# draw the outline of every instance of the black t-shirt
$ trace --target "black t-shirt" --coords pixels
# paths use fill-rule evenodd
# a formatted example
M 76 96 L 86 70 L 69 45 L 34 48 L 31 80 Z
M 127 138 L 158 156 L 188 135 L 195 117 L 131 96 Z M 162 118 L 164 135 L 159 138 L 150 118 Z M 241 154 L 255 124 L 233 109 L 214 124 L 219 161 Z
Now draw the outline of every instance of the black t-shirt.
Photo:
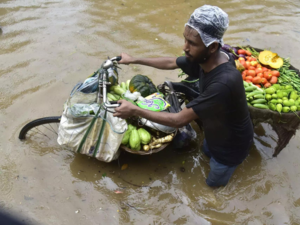
M 188 61 L 186 57 L 178 57 L 176 61 L 177 65 L 188 75 L 199 80 L 202 91 L 196 99 L 187 104 L 186 108 L 192 108 L 202 122 L 207 143 L 210 151 L 214 159 L 220 163 L 230 166 L 238 165 L 247 157 L 250 146 L 253 140 L 253 128 L 248 109 L 244 90 L 242 77 L 240 73 L 235 67 L 235 62 L 228 54 L 229 61 L 218 66 L 205 75 L 199 64 Z

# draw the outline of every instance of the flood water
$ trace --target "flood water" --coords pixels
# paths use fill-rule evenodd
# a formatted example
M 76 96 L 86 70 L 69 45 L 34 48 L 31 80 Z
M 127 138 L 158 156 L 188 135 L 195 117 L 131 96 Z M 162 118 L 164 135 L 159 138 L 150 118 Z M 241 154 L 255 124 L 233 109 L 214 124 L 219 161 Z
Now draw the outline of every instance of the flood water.
M 228 185 L 217 189 L 211 189 L 204 183 L 209 171 L 209 160 L 200 150 L 202 137 L 199 133 L 198 144 L 193 144 L 189 152 L 176 152 L 171 147 L 159 153 L 148 156 L 140 156 L 124 153 L 118 160 L 111 163 L 105 163 L 68 151 L 47 143 L 39 145 L 34 142 L 21 142 L 18 138 L 18 132 L 27 122 L 40 117 L 61 115 L 63 105 L 74 85 L 98 69 L 107 56 L 113 57 L 123 52 L 139 57 L 174 56 L 181 55 L 183 42 L 183 28 L 193 10 L 207 2 L 192 0 L 139 1 L 129 0 L 57 0 L 53 1 L 39 0 L 0 0 L 0 65 L 0 209 L 21 217 L 30 224 L 213 224 L 300 224 L 300 135 L 298 131 L 288 145 L 275 159 L 271 157 L 278 137 L 266 123 L 256 128 L 255 145 L 247 159 L 238 167 Z M 250 45 L 264 49 L 271 49 L 283 57 L 290 57 L 292 65 L 300 69 L 300 0 L 228 1 L 210 0 L 209 4 L 220 6 L 229 15 L 230 25 L 224 37 L 225 43 L 232 45 Z M 138 73 L 150 76 L 157 85 L 165 80 L 178 81 L 178 70 L 170 71 L 162 71 L 138 65 L 121 65 L 120 80 L 124 81 Z M 121 170 L 122 164 L 128 164 L 128 169 Z

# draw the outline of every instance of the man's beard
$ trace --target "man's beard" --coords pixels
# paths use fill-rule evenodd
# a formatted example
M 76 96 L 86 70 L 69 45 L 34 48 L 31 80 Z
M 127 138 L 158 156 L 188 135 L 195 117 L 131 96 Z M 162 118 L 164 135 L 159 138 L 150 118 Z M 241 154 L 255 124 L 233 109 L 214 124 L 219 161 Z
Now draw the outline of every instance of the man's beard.
M 197 63 L 202 64 L 204 64 L 210 57 L 209 51 L 207 47 L 207 49 L 206 52 L 202 54 L 200 54 L 202 55 L 198 57 L 200 58 L 197 58 Z

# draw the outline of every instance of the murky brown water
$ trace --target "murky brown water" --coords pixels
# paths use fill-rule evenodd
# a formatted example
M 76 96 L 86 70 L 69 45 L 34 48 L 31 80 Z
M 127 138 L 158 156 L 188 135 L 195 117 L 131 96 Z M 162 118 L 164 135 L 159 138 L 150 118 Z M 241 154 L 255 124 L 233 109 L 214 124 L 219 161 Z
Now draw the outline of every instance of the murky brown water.
M 17 137 L 20 129 L 26 122 L 41 117 L 61 114 L 63 103 L 74 85 L 96 70 L 107 56 L 113 57 L 123 51 L 136 56 L 150 57 L 159 56 L 173 56 L 181 54 L 183 26 L 194 9 L 205 3 L 204 1 L 188 0 L 143 1 L 123 0 L 64 0 L 48 1 L 44 0 L 10 1 L 0 0 L 0 25 L 3 31 L 0 35 L 0 181 L 0 209 L 16 213 L 32 223 L 45 224 L 206 224 L 210 223 L 215 224 L 300 224 L 300 166 L 299 131 L 277 158 L 271 158 L 277 137 L 267 124 L 256 129 L 255 147 L 243 164 L 239 166 L 230 182 L 226 187 L 213 190 L 206 186 L 205 179 L 209 171 L 208 159 L 201 153 L 198 146 L 194 146 L 190 153 L 173 152 L 171 148 L 150 156 L 137 156 L 124 153 L 119 160 L 108 164 L 55 147 L 20 142 Z M 299 0 L 271 1 L 239 1 L 235 0 L 223 1 L 211 0 L 210 4 L 217 5 L 229 14 L 230 26 L 224 38 L 226 43 L 234 45 L 249 44 L 261 48 L 271 49 L 284 57 L 290 57 L 293 65 L 300 68 L 300 4 Z M 150 75 L 157 84 L 166 80 L 177 80 L 178 71 L 161 71 L 141 66 L 121 66 L 120 79 L 125 80 L 137 73 Z M 121 171 L 120 165 L 129 164 L 128 169 Z M 116 195 L 115 190 L 124 192 Z M 185 172 L 181 172 L 181 167 L 185 167 Z

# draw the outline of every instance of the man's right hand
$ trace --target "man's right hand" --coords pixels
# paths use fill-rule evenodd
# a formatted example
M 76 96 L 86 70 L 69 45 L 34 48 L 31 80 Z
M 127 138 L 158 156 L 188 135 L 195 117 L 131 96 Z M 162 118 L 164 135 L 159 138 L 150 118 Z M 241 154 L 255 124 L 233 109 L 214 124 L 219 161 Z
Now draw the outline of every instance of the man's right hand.
M 133 57 L 125 53 L 121 53 L 121 55 L 122 59 L 117 63 L 122 64 L 127 64 L 127 65 L 133 62 Z
M 159 69 L 169 70 L 178 68 L 178 66 L 176 63 L 176 57 L 168 57 L 150 58 L 135 58 L 125 53 L 121 53 L 121 55 L 122 59 L 117 63 L 122 64 L 136 64 L 148 66 L 153 67 Z

